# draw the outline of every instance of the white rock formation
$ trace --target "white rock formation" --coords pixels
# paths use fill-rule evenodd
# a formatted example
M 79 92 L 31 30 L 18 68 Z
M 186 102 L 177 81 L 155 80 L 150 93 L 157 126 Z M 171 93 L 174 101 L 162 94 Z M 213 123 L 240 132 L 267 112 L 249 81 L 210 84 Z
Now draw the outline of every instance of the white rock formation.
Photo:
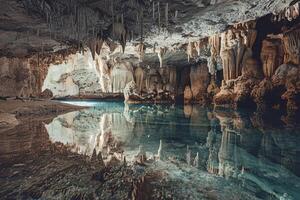
M 49 89 L 52 91 L 54 96 L 58 97 L 72 95 L 86 94 L 90 94 L 96 92 L 101 91 L 100 77 L 101 77 L 98 71 L 96 66 L 96 62 L 93 60 L 91 52 L 89 50 L 83 54 L 78 53 L 70 55 L 67 59 L 65 63 L 57 65 L 53 64 L 50 65 L 47 76 L 44 83 L 42 90 Z

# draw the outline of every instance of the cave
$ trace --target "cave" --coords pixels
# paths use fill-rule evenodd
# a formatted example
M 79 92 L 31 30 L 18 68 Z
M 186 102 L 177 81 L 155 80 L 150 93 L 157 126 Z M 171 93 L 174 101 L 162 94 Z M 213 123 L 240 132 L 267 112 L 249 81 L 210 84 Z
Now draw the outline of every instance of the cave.
M 126 0 L 1 0 L 0 25 L 0 189 L 1 199 L 72 199 L 76 200 L 95 199 L 137 200 L 164 199 L 241 199 L 245 200 L 268 199 L 288 200 L 300 199 L 300 35 L 300 0 Z

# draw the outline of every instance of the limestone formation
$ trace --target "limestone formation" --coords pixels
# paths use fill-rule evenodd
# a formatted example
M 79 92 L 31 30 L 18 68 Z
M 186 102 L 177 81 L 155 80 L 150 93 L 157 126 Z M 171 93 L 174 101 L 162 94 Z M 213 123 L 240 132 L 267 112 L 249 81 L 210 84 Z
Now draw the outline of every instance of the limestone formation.
M 135 75 L 135 82 L 136 82 L 139 93 L 141 93 L 144 86 L 144 71 L 139 65 L 135 70 L 134 77 Z
M 208 46 L 209 44 L 211 56 L 208 59 L 208 66 L 210 74 L 216 75 L 217 70 L 220 70 L 218 66 L 218 62 L 220 54 L 220 45 L 221 39 L 219 35 L 217 34 L 215 35 L 210 37 L 208 41 Z
M 299 29 L 297 30 L 293 30 L 284 34 L 283 36 L 284 52 L 285 53 L 284 58 L 284 63 L 292 63 L 296 65 L 299 65 L 300 63 L 300 31 Z
M 98 56 L 96 60 L 96 69 L 100 76 L 99 80 L 102 92 L 106 93 L 111 92 L 111 78 L 110 74 L 111 72 L 109 66 L 108 68 L 107 60 L 104 59 L 100 56 Z
M 261 59 L 263 63 L 263 68 L 264 76 L 269 78 L 273 75 L 275 71 L 282 62 L 283 64 L 283 53 L 282 49 L 281 40 L 279 40 L 279 41 L 275 39 L 271 40 L 272 39 L 267 39 L 263 41 L 263 42 L 261 54 Z
M 252 48 L 256 38 L 258 32 L 254 29 L 256 23 L 251 21 L 246 23 L 236 25 L 234 29 L 231 29 L 221 34 L 221 50 L 220 55 L 222 59 L 223 67 L 224 80 L 226 81 L 234 79 L 241 75 L 242 68 L 245 64 L 246 60 L 252 56 Z
M 144 57 L 146 48 L 144 44 L 141 42 L 136 46 L 136 51 L 138 54 L 139 61 L 142 62 Z
M 127 34 L 124 24 L 119 22 L 115 22 L 117 23 L 113 23 L 112 28 L 113 26 L 112 34 L 120 43 L 121 44 L 123 53 L 124 53 L 126 44 L 126 39 L 127 41 L 126 34 Z
M 191 83 L 191 89 L 193 97 L 193 98 L 195 101 L 204 102 L 207 94 L 207 88 L 210 82 L 209 72 L 206 63 L 202 63 L 198 65 L 191 67 L 190 77 Z
M 123 91 L 125 100 L 125 102 L 127 102 L 131 99 L 132 100 L 135 98 L 142 99 L 142 97 L 140 97 L 137 93 L 137 86 L 135 82 L 133 81 L 131 81 L 127 83 Z
M 190 62 L 190 59 L 195 57 L 197 52 L 196 51 L 194 44 L 194 42 L 189 41 L 187 45 L 187 52 L 188 58 L 188 62 Z
M 280 22 L 281 21 L 285 19 L 289 21 L 293 21 L 295 18 L 296 20 L 298 16 L 299 18 L 299 11 L 300 3 L 298 2 L 297 2 L 292 5 L 277 13 L 274 13 L 273 20 L 276 21 Z
M 123 62 L 118 59 L 120 58 L 116 58 L 115 61 L 114 65 L 111 72 L 112 88 L 112 92 L 115 93 L 123 93 L 123 89 L 125 88 L 126 84 L 134 80 L 133 73 L 133 69 L 131 63 L 127 62 Z
M 160 47 L 158 50 L 157 54 L 159 59 L 160 66 L 162 69 L 163 65 L 163 60 L 165 53 L 166 55 L 167 49 L 166 47 Z

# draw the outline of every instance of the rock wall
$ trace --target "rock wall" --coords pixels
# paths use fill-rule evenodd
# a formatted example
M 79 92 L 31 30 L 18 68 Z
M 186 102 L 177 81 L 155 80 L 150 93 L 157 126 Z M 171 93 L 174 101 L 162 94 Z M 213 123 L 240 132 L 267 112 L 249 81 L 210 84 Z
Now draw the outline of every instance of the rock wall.
M 295 25 L 289 27 L 285 27 L 275 34 L 267 34 L 262 40 L 262 34 L 260 29 L 255 29 L 255 22 L 237 24 L 227 31 L 221 34 L 221 38 L 220 57 L 222 58 L 223 74 L 224 78 L 222 82 L 221 91 L 214 96 L 214 101 L 215 105 L 228 105 L 236 107 L 247 107 L 256 105 L 259 110 L 269 108 L 286 109 L 290 111 L 294 111 L 300 109 L 299 86 L 299 67 L 300 43 L 299 45 L 300 31 L 299 26 Z M 260 57 L 254 57 L 252 50 L 255 45 L 260 45 Z M 212 43 L 210 49 L 215 49 L 216 44 Z M 260 38 L 256 38 L 258 34 Z M 213 53 L 212 56 L 217 57 Z
M 99 80 L 100 82 L 100 75 L 96 69 L 96 65 L 93 59 L 90 50 L 82 54 L 78 52 L 76 54 L 72 54 L 67 57 L 65 62 L 58 64 L 50 64 L 48 72 L 46 78 L 43 85 L 43 90 L 47 89 L 51 90 L 56 97 L 67 96 L 75 96 L 79 95 L 95 93 L 101 91 L 100 85 Z
M 29 57 L 23 58 L 16 58 L 0 57 L 0 95 L 2 97 L 36 97 L 41 95 L 42 91 L 42 86 L 47 74 L 50 63 L 54 63 L 58 64 L 63 62 L 66 55 L 73 52 L 71 49 L 67 51 L 61 51 L 56 53 L 48 54 L 39 54 L 33 55 Z
M 184 96 L 185 103 L 190 103 L 192 102 L 205 104 L 207 102 L 208 94 L 207 89 L 210 82 L 210 76 L 208 68 L 206 63 L 201 63 L 198 65 L 192 66 L 190 72 L 190 79 L 191 87 L 187 86 L 185 89 Z

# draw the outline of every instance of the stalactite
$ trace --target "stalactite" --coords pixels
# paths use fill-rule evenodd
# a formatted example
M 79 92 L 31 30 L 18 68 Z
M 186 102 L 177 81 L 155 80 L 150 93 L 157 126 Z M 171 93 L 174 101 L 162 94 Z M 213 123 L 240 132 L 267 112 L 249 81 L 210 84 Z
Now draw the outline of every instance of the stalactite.
M 210 48 L 210 51 L 211 55 L 209 59 L 208 60 L 208 64 L 209 72 L 214 75 L 217 71 L 217 61 L 220 53 L 221 41 L 219 35 L 213 35 L 215 36 L 211 36 L 208 41 L 208 44 Z
M 112 29 L 113 37 L 112 35 L 113 39 L 115 37 L 114 32 L 115 34 L 115 28 L 114 13 L 114 0 L 111 0 L 111 8 L 112 22 Z
M 175 11 L 175 16 L 174 17 L 176 23 L 178 16 L 178 10 Z
M 158 22 L 159 32 L 160 30 L 161 24 L 161 20 L 160 7 L 160 2 L 158 2 L 157 6 L 158 4 Z
M 201 39 L 199 40 L 195 42 L 194 41 L 195 50 L 197 51 L 197 55 L 200 56 L 201 54 L 201 49 L 205 47 L 207 43 L 207 40 L 203 39 Z
M 119 23 L 115 23 L 114 26 L 114 31 L 113 35 L 117 38 L 118 38 L 119 41 L 122 46 L 122 50 L 124 54 L 126 43 L 126 34 L 127 36 L 126 30 L 123 24 Z
M 141 18 L 140 23 L 140 38 L 141 36 L 140 41 L 142 44 L 143 42 L 143 28 L 144 24 L 142 23 L 144 23 L 143 14 L 143 9 L 141 9 L 141 11 L 140 16 L 141 14 L 140 20 Z
M 156 53 L 156 47 L 158 44 L 156 41 L 153 46 L 153 53 Z
M 155 19 L 155 2 L 153 0 L 152 5 L 152 18 L 154 22 Z
M 216 56 L 220 54 L 221 42 L 219 35 L 216 34 L 216 35 L 210 37 L 208 42 L 210 47 L 212 56 L 216 57 Z
M 168 21 L 169 21 L 168 17 L 169 7 L 168 3 L 166 3 L 165 12 L 165 13 L 166 26 L 168 26 Z
M 99 56 L 100 55 L 102 47 L 104 42 L 102 38 L 98 39 L 100 38 L 97 38 L 96 48 L 96 52 Z
M 188 57 L 188 62 L 190 62 L 190 59 L 195 57 L 195 51 L 194 42 L 190 41 L 189 40 L 187 47 L 187 52 L 186 50 Z

